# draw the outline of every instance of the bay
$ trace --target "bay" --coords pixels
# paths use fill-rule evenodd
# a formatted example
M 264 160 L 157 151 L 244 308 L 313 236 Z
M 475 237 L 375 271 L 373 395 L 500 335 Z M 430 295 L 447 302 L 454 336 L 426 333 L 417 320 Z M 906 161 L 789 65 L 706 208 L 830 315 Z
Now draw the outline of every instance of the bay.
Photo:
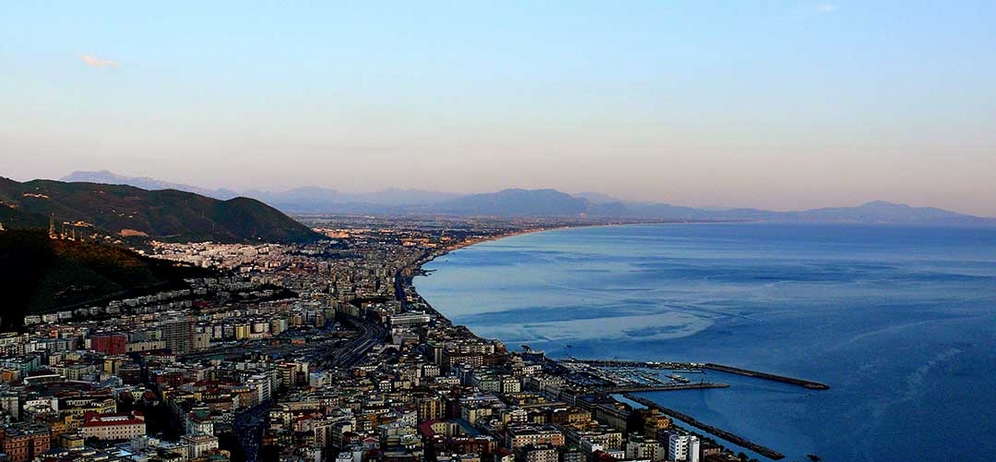
M 835 461 L 942 460 L 988 460 L 996 448 L 996 277 L 996 229 L 857 225 L 740 224 L 613 225 L 559 230 L 515 236 L 454 251 L 424 266 L 432 275 L 415 279 L 418 291 L 440 312 L 484 337 L 500 339 L 514 349 L 523 343 L 557 357 L 716 362 L 829 383 L 829 391 L 810 391 L 787 385 L 710 372 L 709 379 L 732 383 L 732 388 L 645 394 L 648 398 L 787 454 L 787 460 L 803 460 L 810 452 Z

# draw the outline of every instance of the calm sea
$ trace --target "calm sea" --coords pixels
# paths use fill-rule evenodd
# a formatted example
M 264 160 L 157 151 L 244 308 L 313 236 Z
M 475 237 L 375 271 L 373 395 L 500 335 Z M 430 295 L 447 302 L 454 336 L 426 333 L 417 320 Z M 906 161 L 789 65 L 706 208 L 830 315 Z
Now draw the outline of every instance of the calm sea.
M 455 251 L 425 266 L 434 273 L 416 280 L 417 289 L 437 310 L 482 336 L 501 339 L 512 349 L 524 343 L 558 357 L 606 358 L 716 362 L 820 381 L 832 386 L 830 391 L 814 392 L 786 385 L 714 373 L 706 376 L 733 384 L 729 389 L 645 394 L 651 399 L 785 453 L 789 462 L 814 452 L 829 461 L 990 460 L 996 452 L 996 229 L 840 225 L 684 224 L 601 227 L 560 230 L 512 237 Z

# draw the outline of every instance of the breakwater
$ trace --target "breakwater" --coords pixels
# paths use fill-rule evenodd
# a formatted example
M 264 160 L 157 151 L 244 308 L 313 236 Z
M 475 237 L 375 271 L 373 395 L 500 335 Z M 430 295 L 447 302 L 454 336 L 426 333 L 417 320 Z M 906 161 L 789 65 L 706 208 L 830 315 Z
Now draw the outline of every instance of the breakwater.
M 713 363 L 707 363 L 700 366 L 704 369 L 714 370 L 722 372 L 757 378 L 791 384 L 814 390 L 827 390 L 831 387 L 823 383 L 801 379 L 745 369 Z
M 638 403 L 652 409 L 656 409 L 664 414 L 688 424 L 737 445 L 748 449 L 768 458 L 775 460 L 779 460 L 785 458 L 784 454 L 751 441 L 745 438 L 713 426 L 701 422 L 696 419 L 685 414 L 662 406 L 648 399 L 628 393 L 624 393 L 621 395 L 630 400 Z
M 651 392 L 697 389 L 730 388 L 730 384 L 710 382 L 700 382 L 698 383 L 686 383 L 655 385 L 637 385 L 609 387 L 600 391 L 607 393 Z

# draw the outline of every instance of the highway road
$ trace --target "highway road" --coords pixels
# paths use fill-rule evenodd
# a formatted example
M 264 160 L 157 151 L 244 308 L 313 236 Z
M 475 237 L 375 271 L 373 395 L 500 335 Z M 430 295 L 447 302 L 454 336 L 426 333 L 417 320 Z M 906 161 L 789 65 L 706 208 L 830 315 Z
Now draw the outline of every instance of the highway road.
M 269 400 L 258 405 L 241 412 L 235 416 L 234 427 L 239 444 L 246 456 L 246 462 L 257 462 L 259 459 L 259 454 L 262 443 L 263 430 L 268 426 L 268 411 L 273 402 Z

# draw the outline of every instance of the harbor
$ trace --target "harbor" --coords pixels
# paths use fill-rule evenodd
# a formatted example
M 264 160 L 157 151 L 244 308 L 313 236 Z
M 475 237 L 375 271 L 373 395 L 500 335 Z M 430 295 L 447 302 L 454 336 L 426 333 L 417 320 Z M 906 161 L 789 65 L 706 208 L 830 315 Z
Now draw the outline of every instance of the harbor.
M 722 372 L 740 375 L 755 378 L 785 383 L 799 386 L 813 390 L 827 390 L 831 387 L 823 383 L 807 380 L 768 373 L 712 363 L 702 364 L 702 368 Z
M 737 445 L 755 452 L 765 457 L 775 460 L 779 460 L 785 458 L 784 454 L 772 449 L 753 442 L 743 437 L 710 425 L 703 423 L 692 417 L 680 412 L 662 406 L 648 399 L 628 393 L 623 393 L 622 396 L 627 399 L 652 409 L 656 409 L 666 415 Z
M 773 460 L 779 460 L 785 457 L 783 453 L 731 432 L 703 422 L 682 412 L 661 405 L 649 399 L 639 396 L 634 393 L 730 388 L 731 384 L 709 381 L 705 379 L 709 371 L 738 375 L 755 379 L 779 382 L 802 387 L 811 390 L 829 390 L 829 385 L 808 380 L 713 363 L 658 361 L 598 360 L 570 358 L 558 361 L 550 361 L 563 373 L 577 383 L 583 383 L 599 394 L 608 394 L 653 409 L 698 429 Z M 681 374 L 699 375 L 695 381 Z
M 636 385 L 612 387 L 600 390 L 605 393 L 619 393 L 642 392 L 648 392 L 671 391 L 697 389 L 729 388 L 731 385 L 724 383 L 701 382 L 697 383 L 680 383 L 650 386 L 644 386 Z
M 601 375 L 607 376 L 609 380 L 639 381 L 639 377 L 651 382 L 660 379 L 648 378 L 647 374 L 641 374 L 633 371 L 644 370 L 666 370 L 670 372 L 666 377 L 674 382 L 683 383 L 691 383 L 690 379 L 678 373 L 705 373 L 710 370 L 794 385 L 813 390 L 829 390 L 829 385 L 820 382 L 714 363 L 677 362 L 665 361 L 596 360 L 570 358 L 560 362 L 568 366 L 589 371 L 601 371 Z M 621 371 L 630 378 L 620 378 L 616 371 Z

